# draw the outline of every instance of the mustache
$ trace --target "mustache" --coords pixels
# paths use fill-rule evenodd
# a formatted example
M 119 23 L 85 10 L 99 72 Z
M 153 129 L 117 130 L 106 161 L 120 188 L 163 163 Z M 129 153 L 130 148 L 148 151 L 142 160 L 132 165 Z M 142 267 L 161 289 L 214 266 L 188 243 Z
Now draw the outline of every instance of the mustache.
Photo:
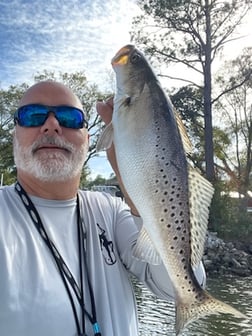
M 39 139 L 34 142 L 31 148 L 32 153 L 36 152 L 41 146 L 46 145 L 54 145 L 67 151 L 72 152 L 73 152 L 75 148 L 73 144 L 61 138 L 56 136 L 52 136 L 44 135 Z

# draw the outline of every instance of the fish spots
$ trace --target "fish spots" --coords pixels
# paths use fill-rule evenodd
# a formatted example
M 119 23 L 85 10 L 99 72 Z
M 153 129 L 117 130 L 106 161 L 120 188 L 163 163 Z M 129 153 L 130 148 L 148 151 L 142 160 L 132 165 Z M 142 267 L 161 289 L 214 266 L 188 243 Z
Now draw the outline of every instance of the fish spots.
M 162 148 L 161 145 L 161 140 L 162 140 L 160 135 L 157 135 L 156 138 L 156 142 L 155 146 L 156 150 L 155 157 L 157 160 L 161 160 L 162 161 L 162 165 L 169 166 L 169 162 L 166 154 L 167 150 L 167 148 L 163 146 Z M 157 131 L 160 131 L 160 127 L 158 125 L 156 128 Z M 157 126 L 157 123 L 156 124 Z M 166 162 L 163 162 L 164 161 Z
M 195 296 L 195 298 L 199 303 L 204 301 L 205 299 L 203 295 L 200 294 L 202 293 L 197 293 Z M 196 293 L 196 288 L 195 291 Z
M 177 178 L 175 178 L 177 177 L 173 178 L 171 187 L 172 191 L 171 189 L 171 195 L 173 195 L 173 197 L 177 200 L 175 201 L 179 201 L 180 205 L 182 205 L 182 202 L 178 200 L 181 196 L 181 192 L 182 188 L 176 184 Z
M 160 130 L 159 124 L 159 120 L 156 120 L 155 122 L 156 130 L 160 131 L 158 130 Z

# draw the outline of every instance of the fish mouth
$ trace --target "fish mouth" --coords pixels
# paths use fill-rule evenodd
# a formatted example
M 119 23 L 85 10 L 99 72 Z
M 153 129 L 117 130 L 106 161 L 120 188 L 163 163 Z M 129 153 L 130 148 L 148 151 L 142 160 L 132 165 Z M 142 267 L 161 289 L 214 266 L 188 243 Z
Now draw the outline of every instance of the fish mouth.
M 113 57 L 111 62 L 112 66 L 119 65 L 123 65 L 127 64 L 129 57 L 130 53 L 134 47 L 133 45 L 126 45 L 119 50 L 114 57 Z

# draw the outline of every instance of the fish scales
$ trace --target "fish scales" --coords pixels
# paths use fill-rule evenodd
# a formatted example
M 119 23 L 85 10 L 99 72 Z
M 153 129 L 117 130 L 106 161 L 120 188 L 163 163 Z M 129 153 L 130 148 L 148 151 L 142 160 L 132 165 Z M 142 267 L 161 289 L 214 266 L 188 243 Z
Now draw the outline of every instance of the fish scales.
M 119 50 L 111 62 L 116 74 L 117 89 L 114 101 L 114 111 L 111 124 L 107 128 L 98 143 L 98 149 L 107 148 L 113 140 L 119 171 L 126 190 L 143 220 L 144 227 L 136 244 L 135 253 L 136 257 L 144 259 L 152 258 L 152 244 L 160 256 L 171 278 L 175 294 L 176 314 L 176 336 L 182 331 L 185 325 L 197 318 L 213 313 L 231 313 L 240 317 L 245 317 L 240 312 L 210 296 L 200 285 L 195 278 L 192 267 L 197 265 L 202 257 L 204 241 L 207 227 L 208 210 L 213 192 L 211 185 L 188 165 L 185 151 L 188 147 L 188 140 L 181 125 L 174 113 L 172 104 L 162 89 L 156 77 L 147 61 L 141 52 L 132 45 L 128 45 Z M 202 209 L 197 208 L 202 201 Z M 146 256 L 143 251 L 146 244 Z

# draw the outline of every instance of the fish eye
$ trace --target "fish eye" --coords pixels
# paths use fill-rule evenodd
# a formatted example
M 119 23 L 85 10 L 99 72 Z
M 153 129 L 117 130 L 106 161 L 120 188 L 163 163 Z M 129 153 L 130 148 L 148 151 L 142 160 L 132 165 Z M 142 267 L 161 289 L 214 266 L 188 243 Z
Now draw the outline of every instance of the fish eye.
M 131 101 L 131 97 L 127 97 L 125 100 L 124 104 L 125 106 L 129 106 Z
M 141 55 L 138 53 L 134 53 L 131 57 L 131 62 L 133 63 L 137 63 L 140 59 L 141 61 Z

